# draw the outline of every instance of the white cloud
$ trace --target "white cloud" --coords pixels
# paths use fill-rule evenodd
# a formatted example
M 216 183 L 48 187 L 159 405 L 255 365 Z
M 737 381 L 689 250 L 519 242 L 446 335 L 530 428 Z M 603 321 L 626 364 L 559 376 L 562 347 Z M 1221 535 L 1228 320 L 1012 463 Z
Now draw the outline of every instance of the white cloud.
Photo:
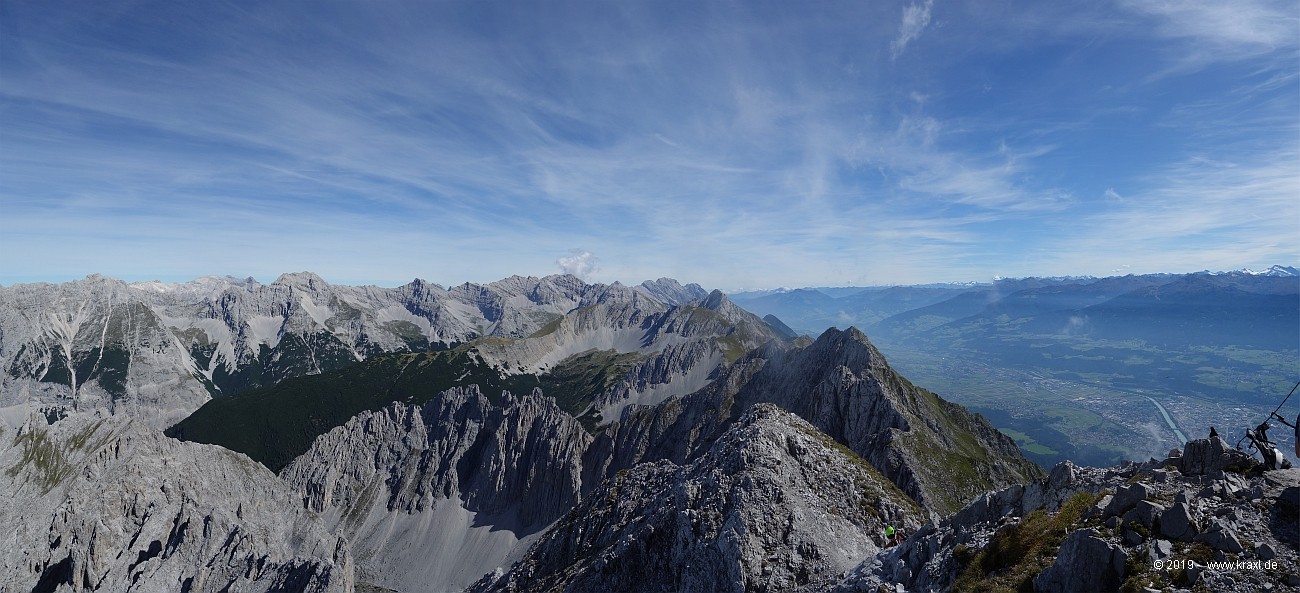
M 576 249 L 571 251 L 570 255 L 556 260 L 556 263 L 563 273 L 573 275 L 581 279 L 585 280 L 597 269 L 596 266 L 598 259 L 595 255 L 588 251 L 578 250 Z
M 891 54 L 895 59 L 901 55 L 908 44 L 917 38 L 930 23 L 933 0 L 926 0 L 923 4 L 910 5 L 904 9 L 901 26 L 898 35 L 891 45 Z

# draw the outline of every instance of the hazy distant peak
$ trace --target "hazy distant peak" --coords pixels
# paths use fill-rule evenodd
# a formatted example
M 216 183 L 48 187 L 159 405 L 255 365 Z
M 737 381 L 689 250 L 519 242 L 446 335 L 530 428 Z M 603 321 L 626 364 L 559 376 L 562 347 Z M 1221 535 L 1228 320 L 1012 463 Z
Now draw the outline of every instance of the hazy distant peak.
M 278 285 L 315 290 L 329 285 L 318 275 L 309 271 L 302 271 L 304 272 L 282 273 L 273 284 Z
M 217 293 L 232 287 L 248 290 L 261 286 L 260 282 L 250 276 L 242 279 L 227 275 L 205 275 L 186 282 L 167 283 L 157 280 L 137 282 L 128 285 L 132 288 L 146 292 L 164 294 L 203 292 L 208 293 Z
M 632 288 L 645 295 L 660 301 L 668 305 L 680 305 L 706 297 L 709 293 L 698 284 L 692 283 L 684 286 L 676 280 L 671 278 L 662 277 L 652 281 L 648 280 Z

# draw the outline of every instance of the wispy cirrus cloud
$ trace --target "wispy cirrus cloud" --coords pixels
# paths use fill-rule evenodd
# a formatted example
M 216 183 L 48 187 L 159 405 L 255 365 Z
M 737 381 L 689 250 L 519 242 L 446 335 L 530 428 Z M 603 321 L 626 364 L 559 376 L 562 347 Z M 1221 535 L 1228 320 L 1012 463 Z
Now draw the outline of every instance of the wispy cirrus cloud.
M 1293 239 L 1300 222 L 1300 205 L 1294 197 L 1300 194 L 1300 179 L 1295 168 L 1300 152 L 1277 152 L 1243 163 L 1194 158 L 1162 168 L 1145 179 L 1145 190 L 1130 193 L 1121 201 L 1112 201 L 1109 207 L 1061 226 L 1061 243 L 1056 248 L 1056 265 L 1092 270 L 1097 274 L 1121 264 L 1141 272 L 1241 268 L 1243 261 L 1294 261 L 1300 254 Z M 1141 264 L 1129 264 L 1136 258 Z
M 1280 47 L 1296 45 L 1297 16 L 1294 3 L 1268 0 L 1245 0 L 1228 4 L 1206 0 L 1194 0 L 1179 2 L 1146 2 L 1125 0 L 1121 3 L 1125 9 L 1154 17 L 1158 25 L 1155 31 L 1162 36 L 1193 40 L 1208 51 L 1229 51 L 1234 54 L 1267 52 Z M 1223 56 L 1224 60 L 1235 56 Z
M 933 0 L 925 0 L 921 3 L 909 5 L 903 9 L 902 20 L 897 36 L 891 44 L 891 56 L 896 59 L 902 54 L 907 45 L 919 37 L 924 30 L 930 23 Z

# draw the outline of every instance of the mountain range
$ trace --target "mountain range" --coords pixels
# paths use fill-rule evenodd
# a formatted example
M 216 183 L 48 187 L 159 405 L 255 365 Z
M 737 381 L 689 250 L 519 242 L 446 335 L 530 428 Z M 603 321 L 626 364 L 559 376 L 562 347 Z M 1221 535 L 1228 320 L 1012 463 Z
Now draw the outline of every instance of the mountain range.
M 1050 477 L 984 418 L 915 385 L 894 370 L 866 334 L 852 327 L 800 338 L 777 317 L 759 318 L 717 292 L 663 278 L 635 286 L 589 284 L 573 276 L 523 277 L 445 288 L 418 280 L 397 288 L 334 286 L 311 273 L 297 273 L 265 286 L 249 279 L 207 278 L 184 284 L 126 283 L 97 275 L 72 283 L 0 287 L 0 491 L 13 503 L 0 512 L 7 550 L 0 558 L 0 589 L 42 591 L 604 591 L 633 589 L 710 591 L 871 590 L 881 585 L 944 589 L 963 582 L 948 574 L 997 541 L 973 522 L 1062 511 L 1066 487 L 1098 493 L 1108 487 L 1053 471 Z M 1258 501 L 1283 514 L 1295 474 L 1274 474 Z M 1281 560 L 1296 560 L 1295 544 L 1265 528 L 1259 535 Z M 924 578 L 891 567 L 904 553 L 908 567 L 947 562 L 941 575 Z M 1114 558 L 1139 553 L 1107 542 L 1126 532 L 1093 534 Z M 1074 581 L 1049 576 L 1032 582 L 1042 590 L 1067 590 Z M 910 535 L 906 547 L 889 547 L 886 525 Z M 1233 498 L 1250 484 L 1236 480 L 1221 489 Z M 960 534 L 965 549 L 957 552 L 943 529 Z M 1206 507 L 1190 511 L 1208 534 Z M 1233 458 L 1231 471 L 1252 471 L 1244 459 Z M 1218 536 L 1207 545 L 1236 552 Z M 1123 569 L 1097 578 L 1126 579 Z M 1267 582 L 1291 586 L 1283 574 Z

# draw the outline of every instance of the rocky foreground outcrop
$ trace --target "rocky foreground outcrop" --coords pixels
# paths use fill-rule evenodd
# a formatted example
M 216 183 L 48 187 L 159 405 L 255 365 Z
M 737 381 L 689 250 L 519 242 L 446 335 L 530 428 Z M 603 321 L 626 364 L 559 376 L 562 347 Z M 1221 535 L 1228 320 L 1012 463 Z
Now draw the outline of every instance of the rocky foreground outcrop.
M 834 589 L 838 592 L 982 590 L 1000 587 L 1047 592 L 1127 590 L 1133 591 L 1196 590 L 1254 592 L 1300 590 L 1300 469 L 1264 471 L 1245 454 L 1216 437 L 1188 442 L 1185 450 L 1165 459 L 1107 469 L 1078 467 L 1066 461 L 1055 467 L 1047 479 L 988 493 L 946 520 L 927 526 L 899 546 L 864 562 Z
M 121 416 L 99 418 L 81 413 L 47 426 L 45 418 L 37 416 L 17 429 L 0 426 L 0 535 L 0 591 L 100 591 L 117 593 L 139 591 L 288 591 L 347 593 L 354 591 L 352 557 L 347 541 L 328 532 L 316 516 L 298 505 L 286 486 L 264 467 L 239 454 L 215 446 L 177 442 L 140 422 Z

